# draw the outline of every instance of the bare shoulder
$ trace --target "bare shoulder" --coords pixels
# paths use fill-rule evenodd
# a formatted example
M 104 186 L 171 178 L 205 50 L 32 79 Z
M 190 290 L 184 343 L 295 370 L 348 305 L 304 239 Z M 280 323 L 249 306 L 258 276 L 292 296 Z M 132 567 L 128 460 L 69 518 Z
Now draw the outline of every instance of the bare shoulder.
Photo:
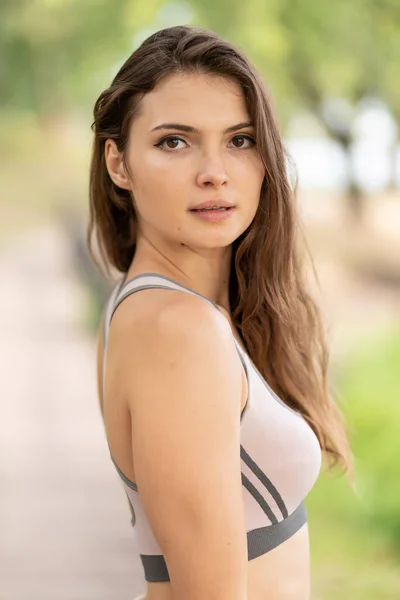
M 176 345 L 178 351 L 201 343 L 206 344 L 214 343 L 234 347 L 232 332 L 226 318 L 212 304 L 197 296 L 180 291 L 162 290 L 143 290 L 140 298 L 127 298 L 113 318 L 116 322 L 115 333 L 125 350 L 134 351 L 136 347 L 143 354 L 146 347 L 150 348 L 154 345 L 158 348 L 170 349 Z
M 136 410 L 141 398 L 146 402 L 145 398 L 156 397 L 159 390 L 167 405 L 171 394 L 166 389 L 179 388 L 182 392 L 187 380 L 187 392 L 194 386 L 223 391 L 220 387 L 227 388 L 227 395 L 231 394 L 231 402 L 230 409 L 240 411 L 242 380 L 241 365 L 230 326 L 225 316 L 214 306 L 203 299 L 189 293 L 158 290 L 156 294 L 149 294 L 147 302 L 143 294 L 141 301 L 135 307 L 126 305 L 123 312 L 113 318 L 119 319 L 114 332 L 118 343 L 118 366 L 125 397 L 132 411 Z M 237 395 L 239 399 L 237 406 L 233 400 Z
M 211 341 L 222 344 L 224 343 L 232 343 L 232 333 L 227 320 L 212 304 L 196 296 L 185 293 L 178 293 L 175 298 L 170 297 L 169 302 L 165 304 L 163 310 L 159 313 L 156 324 L 157 332 L 162 334 L 166 342 L 175 336 L 178 338 L 188 338 L 199 343 L 203 338 L 204 342 Z

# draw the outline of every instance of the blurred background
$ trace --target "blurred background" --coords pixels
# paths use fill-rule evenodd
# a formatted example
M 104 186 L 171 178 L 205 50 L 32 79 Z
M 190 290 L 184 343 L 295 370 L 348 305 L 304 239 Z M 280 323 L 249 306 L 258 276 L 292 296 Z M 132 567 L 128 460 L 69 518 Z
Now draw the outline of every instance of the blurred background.
M 272 92 L 285 143 L 299 174 L 298 202 L 306 237 L 314 259 L 321 287 L 314 289 L 323 309 L 331 350 L 331 380 L 347 419 L 355 460 L 358 496 L 349 488 L 344 477 L 322 474 L 307 500 L 312 552 L 313 600 L 386 600 L 400 598 L 400 528 L 399 441 L 400 411 L 400 3 L 396 0 L 245 0 L 194 1 L 132 0 L 0 0 L 0 348 L 1 396 L 0 443 L 0 600 L 130 600 L 143 589 L 142 572 L 131 535 L 129 510 L 121 483 L 109 457 L 97 403 L 95 372 L 95 337 L 101 306 L 110 287 L 89 261 L 84 238 L 88 212 L 88 170 L 91 147 L 92 106 L 102 90 L 107 87 L 123 61 L 148 35 L 164 27 L 187 23 L 213 29 L 242 48 L 258 68 Z

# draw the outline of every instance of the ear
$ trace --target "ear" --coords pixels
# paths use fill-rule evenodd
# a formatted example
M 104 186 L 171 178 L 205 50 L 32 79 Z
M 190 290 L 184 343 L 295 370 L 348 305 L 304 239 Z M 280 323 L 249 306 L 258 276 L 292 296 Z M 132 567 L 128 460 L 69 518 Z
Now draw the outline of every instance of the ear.
M 105 159 L 107 170 L 113 182 L 119 187 L 123 189 L 131 190 L 131 183 L 124 167 L 122 152 L 119 151 L 114 140 L 110 139 L 107 139 L 105 145 Z

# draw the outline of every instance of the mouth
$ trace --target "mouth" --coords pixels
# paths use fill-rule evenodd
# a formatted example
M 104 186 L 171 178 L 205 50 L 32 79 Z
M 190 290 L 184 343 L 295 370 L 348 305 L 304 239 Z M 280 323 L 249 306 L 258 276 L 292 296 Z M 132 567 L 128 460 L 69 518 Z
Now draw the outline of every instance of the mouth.
M 234 208 L 234 204 L 230 201 L 226 199 L 220 198 L 214 198 L 201 202 L 189 209 L 192 212 L 208 211 L 212 210 L 214 211 L 231 209 Z
M 222 211 L 229 211 L 233 210 L 234 207 L 216 207 L 212 208 L 205 208 L 195 209 L 191 209 L 190 212 L 203 212 Z

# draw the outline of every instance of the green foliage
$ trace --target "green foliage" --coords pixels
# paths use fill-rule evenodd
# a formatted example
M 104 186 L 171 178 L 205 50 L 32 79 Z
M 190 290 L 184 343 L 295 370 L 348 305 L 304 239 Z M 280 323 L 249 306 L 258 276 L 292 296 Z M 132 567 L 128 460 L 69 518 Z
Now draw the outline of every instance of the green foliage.
M 388 1 L 366 0 L 338 0 L 333 3 L 324 3 L 313 0 L 303 0 L 295 2 L 291 0 L 284 0 L 281 4 L 281 17 L 286 26 L 290 45 L 289 58 L 285 66 L 289 75 L 296 83 L 296 88 L 299 98 L 312 109 L 316 108 L 324 95 L 342 96 L 355 103 L 366 94 L 373 94 L 383 98 L 393 108 L 400 99 L 399 92 L 393 89 L 391 71 L 400 58 L 399 34 L 400 30 L 400 5 Z
M 336 599 L 340 593 L 347 598 L 367 600 L 378 597 L 382 599 L 400 597 L 400 510 L 398 476 L 399 466 L 397 454 L 400 420 L 400 330 L 396 329 L 389 335 L 378 335 L 362 346 L 353 349 L 353 357 L 342 364 L 339 386 L 346 401 L 346 418 L 351 434 L 352 449 L 355 456 L 356 484 L 357 494 L 351 489 L 344 478 L 321 473 L 319 480 L 307 499 L 307 505 L 310 517 L 310 532 L 314 574 L 317 586 L 323 593 L 320 597 L 325 600 Z
M 113 64 L 132 51 L 132 36 L 148 23 L 157 8 L 162 4 L 162 0 L 148 0 L 144 3 L 127 0 L 44 0 L 20 0 L 15 2 L 1 2 L 0 7 L 0 73 L 2 81 L 0 104 L 7 108 L 11 106 L 23 110 L 32 110 L 44 118 L 54 113 L 59 114 L 70 107 L 89 99 L 89 95 L 100 81 L 108 83 Z
M 359 354 L 352 365 L 347 368 L 343 377 L 343 388 L 349 400 L 349 415 L 353 428 L 353 444 L 359 472 L 361 486 L 371 527 L 384 531 L 392 543 L 396 545 L 400 557 L 400 510 L 398 472 L 399 465 L 396 450 L 399 446 L 400 406 L 400 331 L 383 343 L 375 339 L 368 351 L 364 349 Z

